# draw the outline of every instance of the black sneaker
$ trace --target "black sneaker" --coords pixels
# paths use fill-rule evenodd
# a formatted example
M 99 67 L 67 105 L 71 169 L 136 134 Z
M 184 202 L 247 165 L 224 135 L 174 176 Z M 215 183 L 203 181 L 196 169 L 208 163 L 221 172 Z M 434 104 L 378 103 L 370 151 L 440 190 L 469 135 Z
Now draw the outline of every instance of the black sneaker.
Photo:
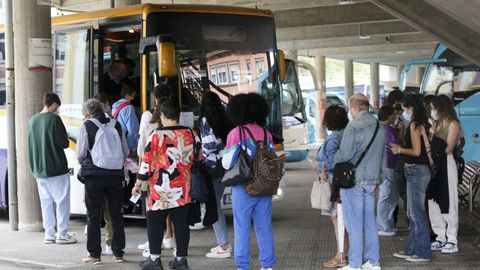
M 164 269 L 162 265 L 160 257 L 155 260 L 153 260 L 149 257 L 144 261 L 140 262 L 139 265 L 140 266 L 142 270 L 162 270 Z
M 181 270 L 188 270 L 188 263 L 186 258 L 183 258 L 179 260 L 175 257 L 175 259 L 169 262 L 169 265 L 170 269 Z

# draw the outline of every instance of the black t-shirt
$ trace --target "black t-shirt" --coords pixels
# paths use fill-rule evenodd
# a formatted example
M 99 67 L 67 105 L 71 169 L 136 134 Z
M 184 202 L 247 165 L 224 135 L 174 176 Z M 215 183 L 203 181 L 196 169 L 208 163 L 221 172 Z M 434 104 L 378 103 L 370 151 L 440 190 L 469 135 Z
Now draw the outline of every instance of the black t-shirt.
M 421 135 L 421 152 L 420 156 L 416 157 L 407 155 L 403 155 L 404 157 L 404 163 L 411 164 L 429 164 L 428 155 L 427 157 L 426 148 L 424 142 L 423 135 Z M 403 148 L 412 148 L 412 142 L 410 128 L 411 124 L 407 127 Z

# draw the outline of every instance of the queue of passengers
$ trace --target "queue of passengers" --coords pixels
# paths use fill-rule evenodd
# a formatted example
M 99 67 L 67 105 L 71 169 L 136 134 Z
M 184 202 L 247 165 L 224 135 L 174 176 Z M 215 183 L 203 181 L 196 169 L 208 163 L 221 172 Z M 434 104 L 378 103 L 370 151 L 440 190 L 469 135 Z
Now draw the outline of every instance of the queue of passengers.
M 111 112 L 109 100 L 98 96 L 85 102 L 82 111 L 86 119 L 79 130 L 76 150 L 81 169 L 78 176 L 85 186 L 85 201 L 87 209 L 87 249 L 90 255 L 82 261 L 100 265 L 102 252 L 100 231 L 102 211 L 107 224 L 107 253 L 113 254 L 113 262 L 122 263 L 125 240 L 122 213 L 124 198 L 125 161 L 137 152 L 140 166 L 136 181 L 132 181 L 131 194 L 137 196 L 148 190 L 147 213 L 148 259 L 140 263 L 141 269 L 163 269 L 160 257 L 163 248 L 174 247 L 174 258 L 168 263 L 171 269 L 188 269 L 189 215 L 194 206 L 189 192 L 192 163 L 201 160 L 208 170 L 213 189 L 215 217 L 210 219 L 218 244 L 205 255 L 211 258 L 228 258 L 232 253 L 220 200 L 225 187 L 220 180 L 224 171 L 234 167 L 245 147 L 250 161 L 255 156 L 257 141 L 263 141 L 269 151 L 273 151 L 273 139 L 268 131 L 264 135 L 268 108 L 265 100 L 257 94 L 241 94 L 233 97 L 225 110 L 218 96 L 208 92 L 202 101 L 199 131 L 179 125 L 180 109 L 178 103 L 169 96 L 170 90 L 164 85 L 157 86 L 154 92 L 155 108 L 143 114 L 140 126 L 131 102 L 136 96 L 135 88 L 130 85 L 123 85 L 120 94 L 121 99 L 114 103 Z M 332 131 L 317 154 L 316 171 L 326 175 L 332 185 L 335 165 L 347 162 L 356 163 L 354 187 L 334 189 L 333 202 L 341 198 L 348 241 L 341 243 L 337 235 L 337 246 L 343 245 L 349 256 L 342 258 L 339 252 L 323 266 L 345 269 L 380 269 L 379 236 L 393 236 L 397 233 L 395 211 L 401 196 L 409 224 L 409 234 L 404 249 L 392 255 L 410 262 L 423 262 L 431 260 L 433 250 L 448 254 L 458 252 L 458 205 L 457 190 L 458 174 L 456 160 L 462 148 L 461 127 L 449 98 L 442 95 L 422 100 L 419 96 L 394 91 L 389 94 L 386 105 L 379 109 L 378 120 L 368 111 L 369 101 L 363 94 L 355 94 L 348 100 L 349 112 L 338 106 L 327 107 L 323 124 Z M 45 231 L 45 244 L 70 244 L 78 241 L 68 232 L 69 208 L 69 178 L 64 149 L 68 147 L 67 133 L 61 119 L 55 114 L 62 102 L 56 94 L 45 94 L 43 111 L 32 118 L 29 124 L 29 159 L 32 173 L 37 179 Z M 250 269 L 250 226 L 253 219 L 259 251 L 259 258 L 262 269 L 271 269 L 276 262 L 271 214 L 271 196 L 254 196 L 247 193 L 243 184 L 232 187 L 235 246 L 235 262 L 238 269 Z M 331 209 L 326 209 L 321 213 L 330 217 L 337 234 L 337 205 L 333 203 Z M 378 202 L 374 204 L 378 187 Z M 250 131 L 242 135 L 244 128 Z M 428 204 L 428 220 L 425 208 Z M 431 242 L 431 233 L 436 235 Z
M 82 112 L 85 119 L 78 132 L 76 152 L 81 168 L 77 176 L 85 187 L 85 202 L 87 210 L 87 224 L 86 228 L 88 256 L 82 262 L 100 265 L 102 252 L 100 226 L 104 218 L 107 230 L 105 254 L 113 254 L 112 261 L 118 263 L 124 262 L 125 235 L 122 213 L 122 205 L 124 201 L 124 180 L 129 173 L 125 169 L 128 160 L 138 155 L 139 171 L 131 189 L 131 195 L 138 195 L 147 190 L 147 260 L 140 263 L 141 269 L 164 269 L 160 257 L 163 248 L 174 248 L 174 258 L 168 264 L 171 269 L 188 269 L 188 255 L 190 214 L 194 207 L 189 191 L 192 176 L 190 170 L 194 162 L 202 160 L 212 184 L 214 215 L 209 224 L 213 224 L 217 244 L 205 255 L 210 258 L 228 258 L 232 256 L 232 248 L 228 240 L 227 227 L 220 201 L 226 186 L 221 182 L 223 174 L 237 163 L 243 147 L 248 148 L 248 159 L 253 160 L 257 150 L 257 143 L 262 141 L 268 151 L 274 152 L 272 136 L 265 128 L 268 111 L 268 106 L 264 98 L 256 94 L 242 94 L 232 97 L 226 110 L 215 93 L 206 93 L 202 101 L 199 133 L 194 129 L 179 125 L 180 109 L 177 101 L 170 98 L 170 91 L 166 85 L 158 85 L 154 90 L 155 108 L 144 113 L 139 125 L 131 102 L 137 94 L 133 85 L 122 85 L 120 95 L 121 99 L 112 104 L 110 97 L 99 91 L 95 99 L 88 99 L 83 105 Z M 64 149 L 68 147 L 67 133 L 60 117 L 55 113 L 61 105 L 59 97 L 52 92 L 44 97 L 44 110 L 31 119 L 29 126 L 30 167 L 38 183 L 45 230 L 45 243 L 70 244 L 78 241 L 68 232 L 70 182 Z M 252 219 L 255 227 L 260 252 L 259 257 L 262 269 L 271 269 L 275 263 L 273 230 L 271 218 L 272 195 L 253 196 L 246 191 L 244 185 L 232 186 L 235 242 L 235 262 L 238 269 L 250 269 L 250 231 Z M 208 225 L 206 216 L 202 223 Z
M 339 267 L 344 270 L 357 269 L 367 269 L 380 270 L 379 236 L 390 237 L 396 235 L 399 199 L 401 196 L 408 221 L 409 232 L 404 249 L 392 255 L 410 262 L 424 262 L 432 260 L 432 251 L 438 251 L 444 254 L 458 253 L 458 205 L 457 184 L 460 173 L 457 167 L 464 143 L 461 126 L 449 97 L 442 95 L 422 98 L 416 94 L 405 95 L 399 91 L 392 91 L 387 98 L 387 104 L 378 110 L 378 120 L 370 113 L 368 100 L 363 94 L 355 94 L 348 100 L 349 114 L 340 106 L 332 106 L 326 109 L 323 125 L 332 132 L 317 153 L 317 163 L 311 167 L 328 179 L 333 193 L 331 209 L 324 209 L 321 214 L 331 217 L 337 240 L 337 246 L 343 245 L 346 256 L 342 257 L 339 249 L 331 259 L 324 263 L 325 267 L 332 268 Z M 350 162 L 356 165 L 354 186 L 350 188 L 336 188 L 333 182 L 335 163 Z M 347 236 L 343 243 L 339 243 L 337 223 L 337 201 L 341 201 L 343 206 L 343 216 Z M 376 130 L 379 121 L 382 129 Z M 375 206 L 377 196 L 378 202 Z

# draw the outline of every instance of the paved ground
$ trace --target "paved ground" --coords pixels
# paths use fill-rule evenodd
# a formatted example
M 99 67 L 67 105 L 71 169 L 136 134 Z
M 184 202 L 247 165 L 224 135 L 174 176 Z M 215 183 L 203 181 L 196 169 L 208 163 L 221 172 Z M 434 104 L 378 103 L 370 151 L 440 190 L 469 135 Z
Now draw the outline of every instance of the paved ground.
M 276 251 L 278 258 L 278 263 L 275 269 L 323 269 L 322 263 L 334 253 L 335 244 L 333 231 L 328 219 L 319 215 L 319 212 L 310 208 L 309 195 L 313 174 L 307 170 L 306 163 L 288 164 L 286 197 L 283 201 L 274 204 L 273 221 L 275 231 Z M 71 229 L 76 232 L 79 239 L 79 244 L 64 246 L 42 244 L 43 233 L 11 232 L 6 220 L 3 216 L 0 220 L 0 270 L 37 269 L 138 269 L 137 262 L 142 259 L 139 252 L 136 248 L 137 244 L 145 240 L 145 221 L 127 221 L 126 230 L 128 242 L 125 255 L 126 263 L 122 264 L 113 264 L 107 256 L 103 257 L 104 264 L 100 266 L 83 266 L 80 259 L 86 255 L 86 238 L 83 234 L 84 222 L 81 218 L 73 219 Z M 466 269 L 480 269 L 480 249 L 472 245 L 476 234 L 466 223 L 466 219 L 463 214 L 460 229 L 460 253 L 452 255 L 442 255 L 435 252 L 433 262 L 414 264 L 393 258 L 390 254 L 401 249 L 407 234 L 406 225 L 401 222 L 399 235 L 391 238 L 381 238 L 382 265 L 384 269 L 406 270 L 435 269 L 455 270 Z M 205 253 L 215 244 L 213 230 L 209 228 L 201 231 L 192 232 L 189 253 L 189 263 L 192 269 L 235 269 L 233 259 L 214 260 L 205 258 Z M 258 253 L 252 232 L 252 248 L 253 254 L 252 269 L 259 269 L 257 257 Z M 231 240 L 233 238 L 231 213 L 227 213 L 227 219 Z M 172 254 L 168 250 L 162 258 L 165 264 Z

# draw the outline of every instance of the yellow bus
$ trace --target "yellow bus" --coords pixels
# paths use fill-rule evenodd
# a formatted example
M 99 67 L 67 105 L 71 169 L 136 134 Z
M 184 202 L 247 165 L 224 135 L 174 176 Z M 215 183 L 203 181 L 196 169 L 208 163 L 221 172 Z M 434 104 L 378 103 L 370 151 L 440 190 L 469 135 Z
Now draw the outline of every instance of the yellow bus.
M 60 96 L 62 103 L 59 112 L 64 122 L 72 142 L 71 148 L 66 151 L 72 173 L 71 208 L 72 214 L 85 214 L 83 186 L 76 178 L 79 167 L 74 151 L 76 135 L 83 120 L 81 108 L 84 101 L 94 96 L 105 84 L 104 74 L 108 73 L 111 63 L 116 60 L 131 59 L 136 64 L 131 78 L 138 83 L 139 99 L 136 103 L 139 115 L 153 106 L 152 90 L 157 84 L 164 83 L 174 90 L 172 94 L 179 100 L 183 111 L 187 117 L 194 118 L 198 111 L 203 94 L 210 90 L 219 94 L 224 102 L 228 103 L 229 97 L 238 93 L 255 92 L 265 97 L 270 107 L 267 127 L 274 137 L 277 154 L 284 156 L 282 140 L 281 79 L 285 73 L 283 54 L 276 47 L 275 25 L 272 13 L 267 10 L 214 6 L 182 5 L 163 5 L 143 4 L 120 8 L 96 11 L 52 18 L 52 40 L 54 52 L 54 64 L 53 71 L 54 91 Z M 231 194 L 227 188 L 223 198 L 224 207 L 228 208 L 231 203 Z M 284 197 L 284 181 L 283 180 L 274 201 Z M 257 85 L 259 74 L 268 74 L 268 78 Z M 142 217 L 143 213 L 137 212 L 133 214 Z

